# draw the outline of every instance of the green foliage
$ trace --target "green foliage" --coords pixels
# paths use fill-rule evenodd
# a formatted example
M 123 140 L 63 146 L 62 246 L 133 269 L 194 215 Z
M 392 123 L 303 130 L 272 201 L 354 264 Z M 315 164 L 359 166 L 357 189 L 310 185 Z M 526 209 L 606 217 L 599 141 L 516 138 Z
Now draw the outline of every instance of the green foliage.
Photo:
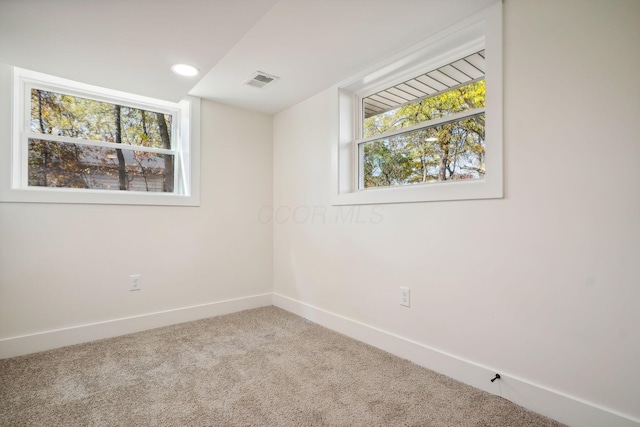
M 482 113 L 460 120 L 456 120 L 436 126 L 387 137 L 365 144 L 364 149 L 364 188 L 452 180 L 475 179 L 484 176 L 484 159 L 485 117 Z M 363 126 L 365 138 L 417 125 L 429 120 L 445 118 L 453 114 L 471 110 L 485 106 L 485 80 L 460 87 L 365 119 Z

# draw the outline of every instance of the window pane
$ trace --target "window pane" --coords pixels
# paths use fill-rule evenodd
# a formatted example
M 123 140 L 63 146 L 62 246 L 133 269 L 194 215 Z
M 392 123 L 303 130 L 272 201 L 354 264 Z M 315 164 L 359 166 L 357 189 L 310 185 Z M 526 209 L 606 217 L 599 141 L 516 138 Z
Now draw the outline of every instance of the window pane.
M 481 80 L 449 91 L 444 92 L 417 102 L 406 104 L 398 108 L 375 115 L 370 116 L 363 121 L 363 138 L 369 137 L 419 124 L 423 122 L 448 116 L 452 114 L 486 106 L 485 99 L 485 81 Z M 375 98 L 376 94 L 362 100 L 366 103 L 369 98 Z
M 174 172 L 173 173 L 174 156 L 123 149 L 115 149 L 75 144 L 29 139 L 28 186 L 116 190 L 160 192 L 173 192 Z
M 364 188 L 392 186 L 445 181 L 478 179 L 484 177 L 485 137 L 485 114 L 480 114 L 462 120 L 393 136 L 359 145 L 363 168 L 361 172 Z
M 129 107 L 53 92 L 36 89 L 31 90 L 31 114 L 30 131 L 36 133 L 110 142 L 157 148 L 171 148 L 171 115 Z

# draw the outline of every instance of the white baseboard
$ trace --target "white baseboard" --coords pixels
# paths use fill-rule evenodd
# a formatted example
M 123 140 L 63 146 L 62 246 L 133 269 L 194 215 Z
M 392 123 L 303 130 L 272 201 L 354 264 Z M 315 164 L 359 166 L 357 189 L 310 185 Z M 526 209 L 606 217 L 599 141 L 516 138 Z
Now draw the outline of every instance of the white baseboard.
M 333 330 L 413 362 L 421 366 L 443 374 L 477 388 L 502 397 L 528 409 L 571 426 L 580 427 L 640 427 L 639 420 L 603 407 L 508 374 L 495 368 L 487 367 L 394 334 L 279 294 L 273 293 L 273 305 L 305 318 Z M 499 371 L 501 379 L 492 383 L 490 380 Z
M 60 347 L 107 338 L 205 318 L 227 314 L 249 309 L 272 305 L 272 293 L 251 296 L 180 308 L 94 323 L 81 325 L 38 333 L 8 338 L 0 339 L 0 359 L 18 356 Z

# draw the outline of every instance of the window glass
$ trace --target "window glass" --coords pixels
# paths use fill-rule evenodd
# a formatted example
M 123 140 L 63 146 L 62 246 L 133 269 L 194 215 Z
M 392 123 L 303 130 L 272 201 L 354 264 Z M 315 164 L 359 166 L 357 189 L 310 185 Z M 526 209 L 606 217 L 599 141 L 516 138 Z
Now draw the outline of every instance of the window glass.
M 102 190 L 121 190 L 156 192 L 173 192 L 173 171 L 168 171 L 174 156 L 141 151 L 116 149 L 97 146 L 55 142 L 43 140 L 29 139 L 28 176 L 28 186 L 97 189 Z M 124 183 L 121 189 L 120 182 Z
M 365 138 L 416 125 L 427 121 L 445 117 L 458 113 L 486 106 L 485 97 L 486 90 L 484 79 L 476 82 L 423 99 L 417 102 L 408 103 L 400 107 L 373 115 L 366 115 L 363 124 L 363 138 Z M 371 98 L 367 97 L 364 102 Z
M 485 114 L 482 114 L 436 126 L 398 134 L 361 144 L 360 149 L 362 161 L 363 183 L 364 188 L 392 186 L 443 181 L 452 181 L 469 180 L 483 178 L 485 171 L 484 159 L 485 155 Z
M 173 116 L 169 114 L 36 88 L 30 90 L 30 113 L 28 147 L 28 186 L 154 192 L 173 192 L 175 177 L 174 158 L 176 153 L 172 151 L 172 128 Z
M 484 49 L 421 75 L 362 98 L 361 109 L 362 124 L 361 139 L 357 141 L 360 170 L 359 189 L 385 187 L 424 183 L 471 180 L 483 178 L 485 174 L 485 128 L 486 86 L 484 78 Z
M 140 146 L 170 148 L 167 142 L 171 140 L 172 115 L 135 108 L 74 96 L 38 89 L 31 89 L 31 121 L 30 128 L 32 132 L 92 140 L 115 142 L 116 132 L 116 120 L 120 120 L 121 143 Z

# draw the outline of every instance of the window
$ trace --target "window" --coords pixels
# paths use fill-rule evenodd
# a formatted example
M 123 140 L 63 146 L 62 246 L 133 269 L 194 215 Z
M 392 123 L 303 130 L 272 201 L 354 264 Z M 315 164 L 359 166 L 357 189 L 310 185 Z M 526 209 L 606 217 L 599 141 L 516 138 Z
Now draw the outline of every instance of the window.
M 334 149 L 334 204 L 362 204 L 493 198 L 502 197 L 501 4 L 497 3 L 477 15 L 457 24 L 434 36 L 420 45 L 338 87 L 340 129 L 336 138 L 339 142 Z
M 29 201 L 91 203 L 198 205 L 197 124 L 198 104 L 194 99 L 173 103 L 100 88 L 15 68 L 14 73 L 14 115 L 11 189 L 2 196 L 9 201 Z

